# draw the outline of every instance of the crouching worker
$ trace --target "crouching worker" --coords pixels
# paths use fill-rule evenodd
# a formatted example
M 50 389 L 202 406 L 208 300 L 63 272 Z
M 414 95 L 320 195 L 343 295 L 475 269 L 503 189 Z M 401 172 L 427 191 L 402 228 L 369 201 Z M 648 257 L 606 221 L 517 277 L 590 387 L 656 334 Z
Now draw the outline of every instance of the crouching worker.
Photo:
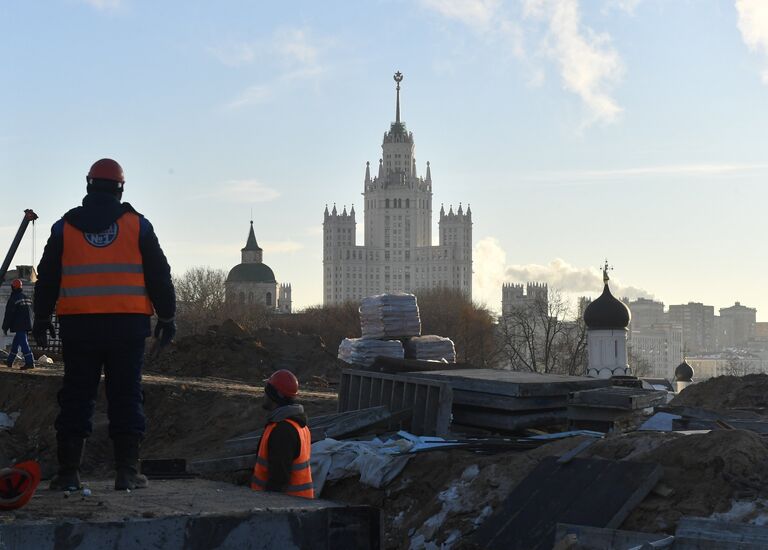
M 265 383 L 264 409 L 269 411 L 267 423 L 258 448 L 258 455 L 251 482 L 251 489 L 258 491 L 272 491 L 312 499 L 314 494 L 310 463 L 311 449 L 311 436 L 303 406 L 294 402 L 299 386 L 298 381 L 294 374 L 287 370 L 278 370 Z

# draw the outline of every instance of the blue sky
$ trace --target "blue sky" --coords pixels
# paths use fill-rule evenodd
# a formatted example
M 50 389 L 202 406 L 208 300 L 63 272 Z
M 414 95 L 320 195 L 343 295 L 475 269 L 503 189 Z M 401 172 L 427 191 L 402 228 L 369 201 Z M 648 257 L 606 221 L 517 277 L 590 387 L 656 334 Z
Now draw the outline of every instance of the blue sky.
M 280 281 L 293 283 L 295 303 L 300 307 L 321 302 L 322 213 L 325 203 L 360 204 L 365 162 L 378 160 L 382 135 L 394 115 L 393 71 L 403 71 L 403 117 L 415 135 L 418 170 L 431 161 L 436 203 L 471 203 L 474 220 L 476 298 L 497 309 L 501 282 L 537 278 L 576 294 L 600 292 L 597 265 L 607 256 L 613 266 L 619 293 L 654 296 L 668 304 L 698 300 L 723 308 L 736 300 L 758 308 L 758 318 L 768 319 L 768 296 L 763 288 L 768 261 L 762 245 L 768 230 L 768 2 L 753 0 L 385 0 L 362 2 L 154 2 L 135 0 L 51 0 L 43 2 L 0 2 L 0 166 L 5 218 L 0 224 L 0 249 L 10 240 L 24 208 L 33 207 L 41 217 L 37 230 L 38 260 L 50 224 L 83 197 L 85 172 L 94 160 L 108 155 L 123 163 L 127 178 L 125 198 L 153 222 L 176 273 L 196 264 L 227 268 L 238 262 L 252 208 L 257 237 Z M 32 259 L 31 239 L 26 239 L 17 261 Z

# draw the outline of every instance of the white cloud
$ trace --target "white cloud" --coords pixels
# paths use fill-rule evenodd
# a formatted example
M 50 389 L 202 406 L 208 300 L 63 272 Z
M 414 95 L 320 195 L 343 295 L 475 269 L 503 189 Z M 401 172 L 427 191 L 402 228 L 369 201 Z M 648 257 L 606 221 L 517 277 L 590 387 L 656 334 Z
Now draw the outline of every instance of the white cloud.
M 556 258 L 545 265 L 539 264 L 507 264 L 507 255 L 496 238 L 487 237 L 480 240 L 474 247 L 473 254 L 475 276 L 473 280 L 473 294 L 477 300 L 485 303 L 495 310 L 500 308 L 501 288 L 504 283 L 516 283 L 539 282 L 547 283 L 551 289 L 555 289 L 572 296 L 584 295 L 596 297 L 601 293 L 603 286 L 602 275 L 599 269 L 573 266 L 564 260 Z M 615 296 L 633 298 L 643 297 L 652 298 L 652 294 L 641 288 L 624 285 L 617 279 L 611 279 L 611 291 Z
M 486 28 L 497 16 L 498 9 L 500 5 L 500 0 L 422 0 L 421 2 L 424 6 L 441 14 L 442 16 L 459 21 L 470 26 L 478 28 Z
M 617 9 L 625 12 L 631 15 L 634 15 L 636 8 L 640 4 L 642 0 L 606 0 L 604 9 Z
M 749 49 L 766 57 L 766 67 L 763 71 L 761 76 L 764 84 L 768 85 L 768 2 L 765 0 L 736 0 L 735 5 L 738 15 L 738 27 L 741 33 L 743 41 Z
M 259 84 L 251 86 L 240 93 L 236 97 L 226 104 L 226 108 L 231 109 L 237 109 L 242 107 L 266 102 L 272 98 L 273 94 L 272 88 L 267 85 Z
M 81 0 L 86 4 L 96 9 L 104 11 L 115 10 L 122 6 L 122 0 Z
M 232 67 L 237 67 L 251 63 L 257 58 L 257 51 L 254 45 L 246 42 L 229 42 L 209 48 L 209 51 L 223 64 Z
M 275 53 L 279 55 L 287 62 L 305 67 L 316 65 L 320 51 L 320 45 L 313 42 L 307 29 L 289 28 L 276 30 L 273 40 L 272 48 Z
M 612 46 L 610 36 L 606 33 L 597 33 L 582 23 L 580 9 L 578 0 L 525 0 L 525 17 L 545 22 L 548 29 L 543 45 L 544 54 L 556 63 L 565 88 L 579 96 L 589 111 L 589 123 L 598 121 L 609 123 L 615 121 L 622 109 L 611 95 L 611 88 L 623 75 L 623 64 L 618 54 Z
M 601 183 L 618 179 L 639 179 L 651 177 L 655 178 L 668 176 L 685 177 L 697 176 L 718 177 L 738 176 L 744 174 L 751 174 L 768 170 L 768 164 L 752 163 L 710 163 L 701 164 L 659 165 L 631 167 L 612 169 L 548 171 L 541 171 L 533 173 L 519 175 L 518 177 L 525 180 L 540 181 L 563 185 Z
M 460 22 L 478 32 L 489 45 L 509 51 L 513 57 L 519 60 L 530 74 L 528 81 L 529 86 L 540 86 L 544 80 L 544 72 L 535 64 L 543 58 L 555 63 L 565 89 L 581 99 L 587 111 L 586 125 L 596 122 L 610 123 L 617 119 L 622 109 L 612 95 L 612 87 L 623 77 L 624 67 L 620 57 L 612 45 L 610 35 L 596 32 L 582 22 L 579 0 L 524 0 L 511 6 L 522 5 L 522 16 L 511 9 L 509 4 L 503 4 L 497 0 L 421 0 L 421 5 L 443 17 Z M 627 10 L 634 9 L 639 0 L 613 0 L 613 4 Z M 526 44 L 539 43 L 539 54 L 530 55 Z
M 256 180 L 231 180 L 213 185 L 211 191 L 192 196 L 195 199 L 214 199 L 231 202 L 268 202 L 277 199 L 281 194 L 277 191 Z
M 211 48 L 210 52 L 222 63 L 231 67 L 240 67 L 258 62 L 266 68 L 260 68 L 260 72 L 272 73 L 271 77 L 250 86 L 226 103 L 225 108 L 234 109 L 266 102 L 279 95 L 290 86 L 294 86 L 297 82 L 313 80 L 325 73 L 326 68 L 320 61 L 321 55 L 330 44 L 330 40 L 313 37 L 307 29 L 293 28 L 283 28 L 277 30 L 266 40 L 247 42 L 226 42 Z M 273 64 L 270 69 L 269 62 Z
M 304 248 L 304 244 L 294 241 L 287 240 L 285 241 L 267 241 L 260 243 L 265 252 L 272 254 L 289 253 L 296 252 Z

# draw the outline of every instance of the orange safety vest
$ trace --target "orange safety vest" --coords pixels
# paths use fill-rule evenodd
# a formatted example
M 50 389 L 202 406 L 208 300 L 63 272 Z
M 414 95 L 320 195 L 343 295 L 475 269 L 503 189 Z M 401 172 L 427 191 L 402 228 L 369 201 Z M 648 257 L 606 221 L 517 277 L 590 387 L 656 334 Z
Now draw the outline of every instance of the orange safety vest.
M 62 275 L 56 311 L 58 315 L 118 313 L 152 315 L 154 310 L 146 291 L 141 252 L 139 246 L 140 218 L 137 214 L 129 212 L 124 214 L 106 230 L 100 233 L 85 233 L 65 221 L 63 229 Z
M 290 479 L 283 492 L 290 495 L 313 499 L 314 493 L 310 462 L 311 450 L 311 433 L 307 426 L 302 427 L 295 421 L 288 419 L 284 421 L 289 423 L 297 430 L 300 440 L 300 450 L 299 455 L 292 463 Z M 277 423 L 269 423 L 265 430 L 259 445 L 258 455 L 251 482 L 251 489 L 258 491 L 265 490 L 269 478 L 268 457 L 268 444 L 269 438 Z

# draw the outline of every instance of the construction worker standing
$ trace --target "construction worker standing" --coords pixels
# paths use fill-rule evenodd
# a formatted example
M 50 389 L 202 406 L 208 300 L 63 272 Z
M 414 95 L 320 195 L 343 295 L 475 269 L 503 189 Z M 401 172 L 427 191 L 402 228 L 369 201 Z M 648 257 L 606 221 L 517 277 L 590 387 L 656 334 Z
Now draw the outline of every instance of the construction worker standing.
M 258 455 L 251 482 L 251 489 L 279 492 L 310 499 L 314 498 L 314 494 L 310 464 L 311 446 L 311 436 L 303 406 L 294 402 L 299 386 L 298 381 L 294 374 L 287 370 L 278 370 L 266 381 L 265 388 L 264 408 L 269 411 L 267 423 L 258 448 Z
M 24 365 L 21 369 L 29 369 L 34 368 L 34 358 L 29 345 L 27 333 L 32 329 L 32 302 L 23 292 L 23 285 L 21 279 L 14 279 L 11 284 L 12 291 L 6 306 L 2 329 L 5 335 L 10 331 L 15 333 L 6 365 L 11 369 L 20 348 L 24 358 Z
M 48 334 L 54 334 L 50 318 L 55 308 L 59 320 L 65 368 L 62 388 L 58 395 L 60 410 L 56 423 L 59 469 L 51 484 L 51 489 L 64 490 L 80 487 L 79 470 L 86 438 L 90 435 L 97 391 L 103 369 L 108 403 L 109 433 L 113 443 L 116 474 L 115 490 L 146 488 L 148 479 L 138 473 L 139 449 L 146 428 L 141 380 L 146 337 L 150 336 L 150 320 L 155 311 L 158 317 L 154 333 L 161 346 L 169 343 L 175 334 L 175 294 L 169 266 L 151 224 L 129 204 L 121 202 L 124 185 L 123 169 L 115 160 L 102 159 L 93 164 L 87 176 L 87 193 L 80 206 L 69 211 L 53 227 L 40 262 L 35 290 L 33 335 L 40 346 L 46 347 Z

